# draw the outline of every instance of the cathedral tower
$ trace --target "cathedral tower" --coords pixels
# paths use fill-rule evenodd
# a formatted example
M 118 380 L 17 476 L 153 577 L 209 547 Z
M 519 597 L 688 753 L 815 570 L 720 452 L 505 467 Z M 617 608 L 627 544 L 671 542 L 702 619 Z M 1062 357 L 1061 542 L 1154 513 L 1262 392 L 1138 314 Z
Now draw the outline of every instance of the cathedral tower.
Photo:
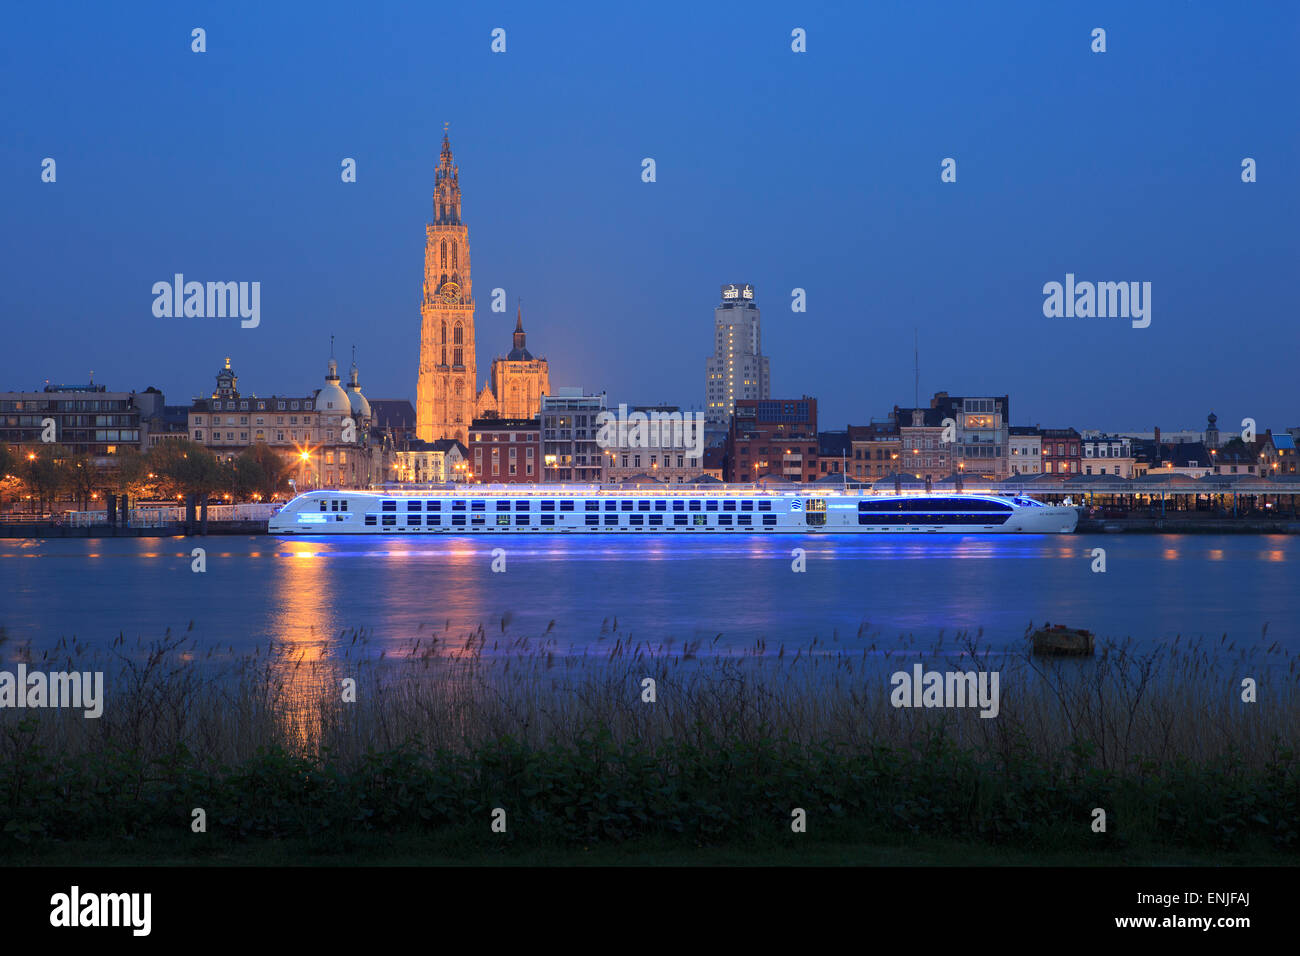
M 428 441 L 450 438 L 467 444 L 469 426 L 473 418 L 477 401 L 474 315 L 467 230 L 461 219 L 461 192 L 448 138 L 445 132 L 435 179 L 432 222 L 426 226 L 426 241 L 419 368 L 416 409 L 417 438 Z

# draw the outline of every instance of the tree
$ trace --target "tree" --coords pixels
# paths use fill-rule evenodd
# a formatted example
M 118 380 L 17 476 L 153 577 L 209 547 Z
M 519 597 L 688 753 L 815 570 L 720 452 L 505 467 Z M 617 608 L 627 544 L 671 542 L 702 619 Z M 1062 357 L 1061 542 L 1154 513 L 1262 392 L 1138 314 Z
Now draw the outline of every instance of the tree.
M 35 450 L 29 451 L 24 466 L 22 476 L 29 487 L 40 511 L 45 512 L 47 504 L 52 505 L 63 490 L 67 487 L 69 477 L 66 464 L 70 456 L 68 451 L 58 444 L 50 444 L 41 447 L 39 452 Z
M 105 472 L 90 455 L 78 454 L 66 462 L 67 474 L 67 488 L 80 504 L 80 510 L 84 511 L 89 510 L 89 503 L 93 495 L 105 485 Z
M 294 462 L 287 460 L 265 443 L 259 442 L 250 447 L 241 457 L 256 463 L 261 472 L 261 480 L 255 490 L 265 500 L 269 500 L 276 495 L 288 491 L 288 480 L 294 470 Z

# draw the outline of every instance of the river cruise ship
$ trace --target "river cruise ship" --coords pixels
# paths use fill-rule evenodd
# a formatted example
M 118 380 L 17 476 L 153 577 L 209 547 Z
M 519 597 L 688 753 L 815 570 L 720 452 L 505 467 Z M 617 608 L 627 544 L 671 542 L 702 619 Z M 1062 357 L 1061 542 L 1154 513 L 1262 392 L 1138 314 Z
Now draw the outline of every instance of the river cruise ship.
M 575 533 L 612 534 L 874 533 L 1041 534 L 1074 532 L 1079 515 L 1076 507 L 1047 505 L 1027 497 L 953 493 L 875 494 L 847 489 L 770 490 L 748 486 L 667 486 L 629 490 L 606 486 L 545 485 L 469 486 L 374 491 L 318 490 L 297 495 L 269 520 L 269 532 L 276 535 L 331 535 L 335 534 L 428 535 Z

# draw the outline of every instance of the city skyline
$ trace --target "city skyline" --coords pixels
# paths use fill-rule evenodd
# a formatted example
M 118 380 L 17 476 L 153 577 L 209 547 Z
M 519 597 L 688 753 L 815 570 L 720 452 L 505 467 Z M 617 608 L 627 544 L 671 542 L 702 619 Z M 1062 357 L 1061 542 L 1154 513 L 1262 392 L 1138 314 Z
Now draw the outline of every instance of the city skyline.
M 1294 424 L 1294 331 L 1286 321 L 1296 199 L 1284 176 L 1297 136 L 1275 110 L 1289 19 L 1272 32 L 1172 6 L 1139 11 L 1103 5 L 1087 15 L 946 9 L 933 22 L 899 9 L 833 19 L 765 7 L 738 24 L 705 10 L 690 32 L 651 25 L 608 46 L 577 39 L 571 66 L 539 51 L 563 42 L 584 15 L 509 12 L 507 53 L 490 52 L 490 23 L 458 10 L 438 14 L 439 56 L 426 56 L 431 14 L 404 14 L 413 37 L 389 51 L 390 32 L 346 31 L 326 17 L 307 25 L 273 11 L 259 34 L 232 12 L 211 16 L 206 53 L 190 52 L 188 21 L 136 12 L 120 22 L 93 10 L 51 35 L 49 14 L 24 12 L 14 34 L 47 37 L 0 68 L 20 96 L 2 162 L 11 224 L 4 242 L 12 272 L 0 295 L 10 334 L 0 377 L 10 390 L 95 379 L 121 391 L 157 386 L 175 402 L 201 393 L 214 363 L 231 354 L 248 382 L 277 391 L 316 386 L 329 335 L 356 348 L 368 396 L 415 399 L 421 229 L 428 222 L 442 125 L 449 122 L 462 172 L 479 288 L 474 318 L 489 362 L 510 341 L 518 298 L 528 303 L 527 327 L 551 362 L 551 381 L 639 401 L 704 408 L 702 375 L 719 284 L 743 278 L 764 314 L 764 353 L 773 357 L 772 396 L 817 395 L 827 427 L 869 421 L 914 398 L 912 335 L 920 337 L 920 394 L 1013 394 L 1015 423 L 1125 431 L 1197 428 L 1212 410 L 1226 427 L 1246 417 L 1279 430 Z M 180 272 L 199 280 L 261 282 L 262 323 L 154 317 L 150 285 Z M 1152 283 L 1152 324 L 1044 317 L 1042 286 L 1065 278 Z M 628 70 L 672 36 L 683 74 Z M 306 67 L 319 85 L 306 116 L 293 109 L 305 94 L 277 63 Z M 30 68 L 56 44 L 70 71 L 33 85 Z M 140 61 L 95 85 L 88 81 L 107 51 Z M 946 82 L 927 78 L 911 63 L 920 52 L 950 58 Z M 192 116 L 202 102 L 202 123 L 149 137 L 158 115 Z M 314 64 L 343 50 L 364 67 L 338 79 Z M 1208 86 L 1196 70 L 1208 56 L 1240 64 Z M 331 101 L 385 105 L 361 116 L 324 110 Z M 732 55 L 754 62 L 749 85 L 727 74 Z M 1109 51 L 1091 53 L 1088 33 L 1099 23 L 1108 29 Z M 1248 155 L 1259 163 L 1259 182 L 1242 183 L 1238 164 Z M 444 73 L 458 76 L 454 97 L 428 94 Z M 808 53 L 791 52 L 789 31 L 807 29 Z M 957 182 L 940 183 L 940 161 L 957 158 Z M 152 69 L 169 71 L 167 88 L 143 88 Z M 42 158 L 58 160 L 57 181 L 41 183 Z M 789 311 L 792 289 L 806 290 L 808 312 Z M 341 182 L 340 161 L 356 158 L 357 182 Z M 494 313 L 488 291 L 503 287 L 510 305 Z M 1021 71 L 1030 81 L 1002 88 L 1003 69 Z M 642 182 L 642 158 L 656 159 L 656 182 Z M 611 107 L 636 101 L 636 125 Z M 130 89 L 131 107 L 104 100 Z M 1081 126 L 1055 116 L 1104 118 Z

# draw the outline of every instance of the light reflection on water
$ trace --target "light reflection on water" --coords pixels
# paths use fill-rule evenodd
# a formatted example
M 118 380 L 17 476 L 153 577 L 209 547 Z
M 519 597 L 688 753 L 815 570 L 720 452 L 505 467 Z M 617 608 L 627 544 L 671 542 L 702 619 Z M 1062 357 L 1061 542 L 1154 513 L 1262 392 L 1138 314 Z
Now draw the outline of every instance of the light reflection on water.
M 654 645 L 699 641 L 715 653 L 737 653 L 760 639 L 799 647 L 817 638 L 850 649 L 893 646 L 906 634 L 924 640 L 980 628 L 994 649 L 1018 645 L 1030 623 L 1065 623 L 1146 646 L 1181 635 L 1256 641 L 1262 636 L 1300 650 L 1299 538 L 1284 536 L 883 536 L 741 536 L 700 540 L 651 536 L 504 536 L 469 538 L 273 538 L 0 540 L 0 627 L 39 650 L 66 636 L 102 645 L 118 635 L 158 637 L 168 626 L 179 632 L 192 620 L 198 642 L 242 652 L 274 640 L 305 661 L 320 660 L 348 630 L 365 629 L 373 656 L 437 633 L 445 650 L 460 646 L 482 625 L 501 651 L 499 621 L 510 614 L 510 634 L 546 635 L 561 656 L 599 647 L 603 633 Z M 207 573 L 191 573 L 191 546 L 207 547 Z M 1090 572 L 1094 547 L 1107 549 L 1107 573 Z M 506 572 L 492 573 L 492 549 L 505 549 Z M 792 548 L 805 549 L 806 572 L 792 571 Z

